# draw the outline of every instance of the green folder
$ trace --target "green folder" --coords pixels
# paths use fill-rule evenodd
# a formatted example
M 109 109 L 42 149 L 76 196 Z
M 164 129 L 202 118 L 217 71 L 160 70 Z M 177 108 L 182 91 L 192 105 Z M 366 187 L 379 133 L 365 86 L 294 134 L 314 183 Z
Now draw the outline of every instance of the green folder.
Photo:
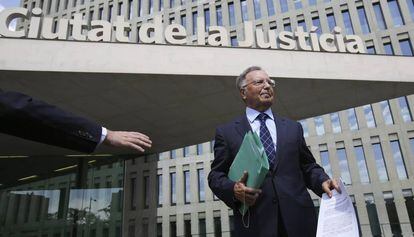
M 248 176 L 246 184 L 247 187 L 256 188 L 260 188 L 266 176 L 269 171 L 269 165 L 267 155 L 258 135 L 255 132 L 249 131 L 245 136 L 238 152 L 229 170 L 228 177 L 232 180 L 236 182 L 242 177 L 244 171 L 248 171 Z M 248 205 L 242 203 L 242 204 L 239 210 L 242 215 L 246 213 L 248 209 Z

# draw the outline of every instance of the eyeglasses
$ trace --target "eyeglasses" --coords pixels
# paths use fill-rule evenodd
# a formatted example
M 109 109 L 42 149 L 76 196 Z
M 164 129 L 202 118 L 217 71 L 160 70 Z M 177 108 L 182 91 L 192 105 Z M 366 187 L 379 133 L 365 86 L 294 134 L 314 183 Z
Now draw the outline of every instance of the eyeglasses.
M 251 84 L 252 84 L 256 87 L 261 87 L 265 85 L 265 83 L 269 84 L 273 89 L 276 85 L 276 82 L 272 79 L 257 79 L 259 80 L 255 80 L 242 86 L 242 88 L 244 88 Z

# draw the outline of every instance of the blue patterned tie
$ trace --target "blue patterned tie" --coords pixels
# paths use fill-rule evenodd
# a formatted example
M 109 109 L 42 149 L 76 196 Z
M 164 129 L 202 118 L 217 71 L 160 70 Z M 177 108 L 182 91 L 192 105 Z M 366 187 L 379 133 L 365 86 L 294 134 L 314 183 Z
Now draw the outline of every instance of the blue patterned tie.
M 257 118 L 260 122 L 260 139 L 263 145 L 269 161 L 269 166 L 271 167 L 273 166 L 276 154 L 274 144 L 269 131 L 266 125 L 266 121 L 269 117 L 268 115 L 264 113 L 260 113 L 257 117 Z

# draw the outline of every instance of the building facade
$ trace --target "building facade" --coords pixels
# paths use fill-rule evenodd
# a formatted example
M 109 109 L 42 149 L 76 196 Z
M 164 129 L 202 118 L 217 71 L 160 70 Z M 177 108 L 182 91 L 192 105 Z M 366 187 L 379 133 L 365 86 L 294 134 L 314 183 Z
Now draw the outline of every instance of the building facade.
M 139 42 L 139 27 L 146 22 L 152 22 L 156 14 L 162 14 L 164 24 L 179 23 L 186 28 L 188 44 L 196 44 L 197 32 L 196 17 L 203 17 L 206 27 L 214 25 L 226 27 L 231 46 L 236 47 L 244 37 L 244 21 L 252 21 L 256 29 L 283 31 L 294 31 L 299 25 L 309 32 L 316 25 L 318 34 L 330 32 L 338 25 L 345 34 L 356 34 L 363 39 L 368 53 L 372 54 L 413 56 L 414 32 L 414 0 L 344 1 L 314 0 L 233 0 L 211 1 L 157 0 L 23 0 L 20 5 L 29 8 L 40 7 L 44 14 L 55 18 L 54 31 L 59 30 L 58 18 L 70 18 L 76 13 L 81 13 L 89 25 L 92 20 L 106 20 L 112 22 L 117 15 L 123 15 L 131 25 L 131 30 L 126 33 L 132 43 Z M 412 236 L 414 231 L 414 203 L 413 198 L 414 180 L 414 125 L 413 120 L 414 96 L 409 95 L 302 120 L 307 143 L 318 163 L 322 165 L 331 177 L 342 177 L 354 203 L 362 236 Z M 213 156 L 213 142 L 207 142 L 145 157 L 140 157 L 126 162 L 124 185 L 125 190 L 122 231 L 124 236 L 232 236 L 232 211 L 214 196 L 208 186 L 206 179 Z M 316 208 L 320 205 L 318 197 L 312 195 Z M 26 22 L 18 27 L 28 27 Z
M 70 173 L 39 181 L 31 182 L 21 185 L 0 190 L 0 237 L 27 237 L 31 236 L 52 237 L 61 237 L 82 236 L 95 237 L 99 236 L 106 237 L 115 236 L 122 237 L 123 180 L 124 176 L 124 161 L 106 165 L 97 165 L 91 162 L 87 167 L 86 182 L 81 188 L 77 185 L 78 180 L 76 174 Z M 76 169 L 76 167 L 67 167 L 57 171 L 62 173 Z

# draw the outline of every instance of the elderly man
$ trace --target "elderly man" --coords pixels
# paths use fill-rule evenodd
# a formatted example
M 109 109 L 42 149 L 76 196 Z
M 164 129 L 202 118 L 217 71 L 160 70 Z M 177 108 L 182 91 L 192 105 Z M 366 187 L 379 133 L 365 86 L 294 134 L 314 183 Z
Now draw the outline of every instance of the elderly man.
M 307 189 L 308 188 L 320 196 L 325 191 L 331 198 L 332 194 L 330 190 L 334 188 L 340 191 L 336 181 L 331 179 L 317 163 L 308 148 L 303 137 L 303 130 L 300 123 L 280 117 L 273 113 L 271 109 L 274 99 L 274 93 L 275 81 L 270 79 L 266 72 L 259 67 L 253 66 L 246 69 L 237 79 L 237 85 L 241 96 L 246 105 L 246 110 L 245 114 L 224 125 L 220 126 L 216 129 L 214 152 L 215 158 L 211 166 L 211 171 L 208 177 L 209 185 L 215 195 L 233 209 L 235 216 L 234 220 L 236 236 L 280 236 L 298 237 L 315 236 L 317 219 L 313 204 Z M 270 167 L 269 171 L 260 190 L 244 186 L 248 176 L 246 172 L 238 182 L 231 181 L 227 176 L 230 167 L 239 149 L 245 134 L 250 130 L 254 131 L 259 135 L 268 156 Z M 250 206 L 249 212 L 243 221 L 238 209 L 241 202 L 246 202 Z

